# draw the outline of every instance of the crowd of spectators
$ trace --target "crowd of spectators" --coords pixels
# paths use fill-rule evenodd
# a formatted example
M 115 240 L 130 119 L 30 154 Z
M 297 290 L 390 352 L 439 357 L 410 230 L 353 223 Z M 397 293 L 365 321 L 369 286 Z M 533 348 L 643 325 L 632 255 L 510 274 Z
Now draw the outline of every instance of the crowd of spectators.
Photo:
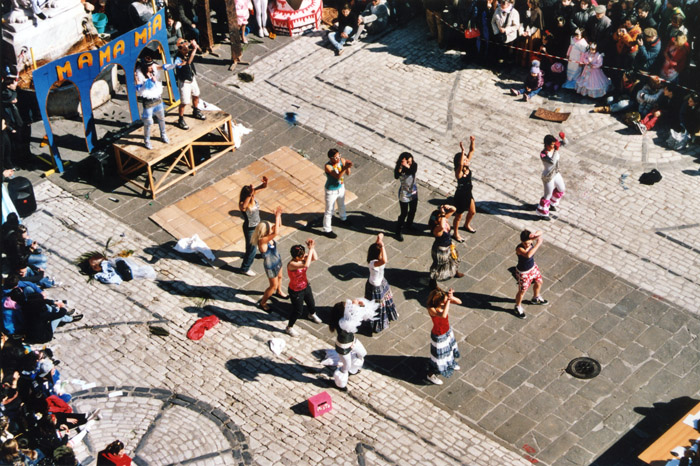
M 402 26 L 411 13 L 425 15 L 429 32 L 428 39 L 436 39 L 439 47 L 462 50 L 464 62 L 479 64 L 503 72 L 524 68 L 529 71 L 523 85 L 512 89 L 511 93 L 527 100 L 544 90 L 553 95 L 561 89 L 570 89 L 585 97 L 601 100 L 593 111 L 600 113 L 622 112 L 624 121 L 644 134 L 660 121 L 683 137 L 683 143 L 670 146 L 676 150 L 700 136 L 700 110 L 697 93 L 700 82 L 693 75 L 700 56 L 700 0 L 609 0 L 606 4 L 592 0 L 424 0 L 421 6 L 400 0 L 355 1 L 338 5 L 337 26 L 328 34 L 329 42 L 339 55 L 344 47 L 365 36 L 365 18 L 375 19 L 368 10 L 384 3 L 388 13 L 387 23 Z
M 4 255 L 3 259 L 2 318 L 0 333 L 0 465 L 24 466 L 79 465 L 73 447 L 81 442 L 93 422 L 98 419 L 98 411 L 78 414 L 70 405 L 71 395 L 65 392 L 59 369 L 60 363 L 49 346 L 57 328 L 80 320 L 83 316 L 70 308 L 67 301 L 49 299 L 43 290 L 59 285 L 46 273 L 50 262 L 39 245 L 30 238 L 26 226 L 20 222 L 16 213 L 10 213 L 0 229 Z M 124 454 L 124 445 L 116 441 L 98 454 L 97 466 L 127 466 L 131 464 L 128 456 Z

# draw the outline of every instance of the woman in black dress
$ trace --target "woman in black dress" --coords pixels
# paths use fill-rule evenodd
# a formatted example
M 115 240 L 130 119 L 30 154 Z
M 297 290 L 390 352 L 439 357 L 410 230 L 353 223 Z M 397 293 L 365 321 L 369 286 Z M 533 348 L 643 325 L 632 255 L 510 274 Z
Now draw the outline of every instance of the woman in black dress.
M 455 154 L 453 162 L 454 164 L 455 176 L 457 180 L 457 188 L 454 196 L 454 200 L 456 209 L 453 226 L 454 233 L 453 234 L 456 241 L 463 243 L 464 239 L 459 236 L 459 224 L 465 211 L 467 212 L 464 228 L 470 233 L 475 233 L 476 231 L 470 224 L 476 213 L 475 204 L 472 194 L 472 172 L 470 168 L 470 163 L 475 151 L 475 137 L 470 135 L 470 143 L 469 152 L 467 153 L 462 142 L 460 142 L 461 153 Z

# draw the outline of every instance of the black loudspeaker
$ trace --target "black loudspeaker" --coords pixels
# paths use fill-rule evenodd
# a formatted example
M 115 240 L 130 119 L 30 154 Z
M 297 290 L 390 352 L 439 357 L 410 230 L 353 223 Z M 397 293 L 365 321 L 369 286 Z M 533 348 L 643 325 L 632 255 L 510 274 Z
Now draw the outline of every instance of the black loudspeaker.
M 24 218 L 36 211 L 37 205 L 31 181 L 24 177 L 16 177 L 8 181 L 8 191 L 11 199 L 20 216 Z

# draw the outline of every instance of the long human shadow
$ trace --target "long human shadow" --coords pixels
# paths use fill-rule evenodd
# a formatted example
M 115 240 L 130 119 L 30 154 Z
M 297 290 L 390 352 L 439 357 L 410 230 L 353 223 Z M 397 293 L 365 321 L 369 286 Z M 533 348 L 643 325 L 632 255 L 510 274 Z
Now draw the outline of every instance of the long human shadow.
M 468 292 L 455 292 L 455 296 L 459 298 L 462 302 L 462 305 L 469 308 L 511 313 L 512 311 L 512 306 L 516 301 L 512 298 L 502 297 L 466 291 Z M 504 307 L 493 304 L 496 303 L 507 303 L 510 307 Z
M 632 409 L 637 413 L 645 416 L 640 421 L 590 464 L 594 466 L 640 466 L 648 464 L 636 458 L 674 424 L 681 419 L 697 404 L 699 400 L 685 396 L 673 399 L 668 402 L 655 402 L 652 407 L 636 407 Z M 650 466 L 665 466 L 667 461 L 653 461 Z M 696 440 L 700 434 L 695 434 L 693 438 L 683 439 L 684 443 Z M 681 445 L 674 445 L 672 448 Z
M 283 329 L 278 328 L 268 324 L 264 321 L 273 321 L 278 322 L 283 320 L 276 316 L 264 312 L 254 311 L 245 311 L 226 309 L 218 306 L 210 305 L 205 305 L 201 307 L 195 306 L 184 307 L 184 311 L 195 315 L 199 318 L 215 315 L 221 320 L 232 323 L 237 326 L 251 327 L 272 332 L 283 333 Z
M 534 212 L 537 207 L 533 204 L 512 204 L 494 201 L 479 201 L 478 206 L 480 211 L 486 214 L 495 215 L 501 215 L 524 220 L 529 220 L 533 221 L 542 219 L 538 215 L 528 212 Z
M 428 385 L 426 378 L 427 374 L 428 361 L 427 357 L 396 355 L 382 355 L 370 354 L 365 357 L 365 368 L 370 369 L 383 375 L 415 385 Z
M 334 229 L 344 229 L 350 231 L 354 231 L 369 235 L 377 235 L 378 233 L 393 234 L 395 227 L 395 221 L 382 218 L 363 211 L 347 211 L 347 217 L 350 223 L 344 223 L 334 216 L 332 224 Z M 319 235 L 324 235 L 322 228 L 322 213 L 316 214 L 308 224 L 304 225 L 301 229 Z
M 313 367 L 304 365 L 292 359 L 292 363 L 282 362 L 278 362 L 268 358 L 260 356 L 246 358 L 235 358 L 231 359 L 226 362 L 226 369 L 235 376 L 240 379 L 246 381 L 258 381 L 261 374 L 267 374 L 293 381 L 298 382 L 308 383 L 317 387 L 328 388 L 329 386 L 328 380 L 307 375 L 307 374 L 318 375 L 322 374 L 326 368 Z
M 242 299 L 237 296 L 242 295 L 253 296 L 262 295 L 262 292 L 257 290 L 248 290 L 222 286 L 205 286 L 191 285 L 181 280 L 156 280 L 156 285 L 163 290 L 173 295 L 182 296 L 198 299 L 207 300 L 211 299 L 228 302 L 251 305 L 251 301 Z

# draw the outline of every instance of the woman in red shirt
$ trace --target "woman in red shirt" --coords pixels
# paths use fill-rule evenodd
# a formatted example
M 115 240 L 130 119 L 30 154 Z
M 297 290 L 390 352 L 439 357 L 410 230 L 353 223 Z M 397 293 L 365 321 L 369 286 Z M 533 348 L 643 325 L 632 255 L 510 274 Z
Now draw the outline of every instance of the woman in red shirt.
M 315 303 L 311 287 L 308 281 L 306 273 L 311 262 L 317 260 L 318 256 L 315 247 L 315 243 L 313 239 L 308 239 L 306 243 L 309 250 L 307 254 L 303 245 L 296 245 L 291 248 L 290 253 L 292 259 L 287 266 L 287 271 L 290 281 L 288 289 L 289 296 L 293 307 L 289 322 L 285 332 L 291 336 L 295 337 L 299 334 L 293 327 L 296 321 L 303 313 L 304 302 L 308 307 L 308 318 L 315 323 L 322 323 L 321 319 L 316 315 Z
M 111 443 L 103 450 L 98 453 L 97 466 L 130 466 L 132 462 L 131 458 L 125 454 L 124 444 L 120 440 L 116 440 Z
M 450 377 L 454 371 L 460 369 L 456 361 L 460 356 L 456 340 L 450 326 L 448 316 L 450 304 L 461 304 L 461 300 L 454 296 L 454 290 L 450 288 L 447 293 L 438 287 L 431 291 L 428 297 L 427 308 L 433 324 L 431 335 L 430 359 L 427 379 L 434 384 L 442 386 L 443 382 L 438 376 Z

